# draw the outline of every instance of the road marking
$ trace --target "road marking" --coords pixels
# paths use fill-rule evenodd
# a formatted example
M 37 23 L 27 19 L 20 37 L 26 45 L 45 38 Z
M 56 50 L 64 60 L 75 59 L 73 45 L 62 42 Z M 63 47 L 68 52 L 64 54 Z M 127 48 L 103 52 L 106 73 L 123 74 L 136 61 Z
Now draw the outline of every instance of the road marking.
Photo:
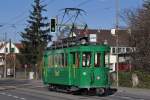
M 6 95 L 6 96 L 15 98 L 16 99 L 25 100 L 27 99 L 23 98 L 10 94 L 8 94 L 4 92 L 3 92 L 1 93 L 0 94 L 2 95 Z
M 24 98 L 19 98 L 22 100 L 27 100 Z
M 133 98 L 129 97 L 125 96 L 127 97 L 121 96 L 121 98 L 131 100 L 133 100 Z
M 6 95 L 9 96 L 13 96 L 10 94 Z
M 3 94 L 4 93 L 0 93 L 2 96 Z
M 18 99 L 20 97 L 16 96 L 13 96 L 13 97 Z
M 129 97 L 127 96 L 113 96 L 111 97 L 116 97 L 128 100 L 135 100 L 133 99 L 138 100 L 146 100 L 142 98 Z
M 3 93 L 0 94 L 5 95 L 7 94 L 3 92 Z
M 122 99 L 131 100 L 135 99 L 134 98 L 126 96 L 123 96 L 113 95 L 110 97 L 116 97 Z

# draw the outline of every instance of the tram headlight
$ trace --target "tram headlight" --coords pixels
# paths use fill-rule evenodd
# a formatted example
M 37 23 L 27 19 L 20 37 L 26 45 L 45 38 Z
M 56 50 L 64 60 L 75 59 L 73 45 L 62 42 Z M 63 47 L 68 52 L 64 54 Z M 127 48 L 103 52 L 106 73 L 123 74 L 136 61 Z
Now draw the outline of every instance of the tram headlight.
M 99 80 L 100 80 L 100 76 L 97 76 L 96 79 Z
M 87 73 L 85 72 L 82 73 L 85 77 Z

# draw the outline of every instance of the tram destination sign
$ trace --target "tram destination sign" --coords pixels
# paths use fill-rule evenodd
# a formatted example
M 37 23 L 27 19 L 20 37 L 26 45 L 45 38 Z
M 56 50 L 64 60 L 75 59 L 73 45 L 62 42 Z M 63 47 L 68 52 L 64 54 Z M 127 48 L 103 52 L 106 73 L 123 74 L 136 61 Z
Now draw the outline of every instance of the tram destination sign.
M 96 34 L 91 34 L 89 35 L 90 39 L 90 42 L 97 42 L 97 38 Z

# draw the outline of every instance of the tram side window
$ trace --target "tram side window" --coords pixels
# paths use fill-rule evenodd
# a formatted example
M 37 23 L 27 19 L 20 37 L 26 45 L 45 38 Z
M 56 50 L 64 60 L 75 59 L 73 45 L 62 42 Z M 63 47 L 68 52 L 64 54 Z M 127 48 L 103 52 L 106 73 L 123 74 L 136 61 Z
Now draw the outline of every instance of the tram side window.
M 58 55 L 58 67 L 62 66 L 61 65 L 61 57 L 59 53 Z
M 59 67 L 60 67 L 64 66 L 62 64 L 62 54 L 59 54 Z
M 82 55 L 82 66 L 85 67 L 90 67 L 91 63 L 91 53 L 89 52 L 84 52 Z
M 75 52 L 71 52 L 72 58 L 71 57 L 72 63 L 74 66 L 75 64 Z
M 62 65 L 64 68 L 64 53 L 61 54 L 62 58 L 61 61 L 62 59 Z
M 51 55 L 49 55 L 48 60 L 48 67 L 51 67 L 52 63 L 52 59 Z
M 55 67 L 63 67 L 64 65 L 64 54 L 62 53 L 55 55 L 54 59 L 55 65 Z
M 101 66 L 100 61 L 100 53 L 95 53 L 94 61 L 95 59 L 94 63 L 95 67 L 100 67 Z
M 58 67 L 58 55 L 54 55 L 54 67 Z
M 79 67 L 79 52 L 72 52 L 71 54 L 72 56 L 71 61 L 72 59 L 72 63 L 74 67 Z
M 80 57 L 79 53 L 76 53 L 76 57 L 75 61 L 76 63 L 76 67 L 79 67 Z
M 54 55 L 52 55 L 52 67 L 54 67 Z
M 68 54 L 66 52 L 65 57 L 65 64 L 63 65 L 67 66 L 68 64 Z
M 50 57 L 50 56 L 48 56 L 48 68 L 50 65 L 50 60 L 51 62 Z

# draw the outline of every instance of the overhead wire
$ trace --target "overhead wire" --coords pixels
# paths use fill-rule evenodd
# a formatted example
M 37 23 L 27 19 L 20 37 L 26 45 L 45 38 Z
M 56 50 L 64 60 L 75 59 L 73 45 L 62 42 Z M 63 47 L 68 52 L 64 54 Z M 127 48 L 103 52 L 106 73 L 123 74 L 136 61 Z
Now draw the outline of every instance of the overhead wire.
M 1 30 L 7 29 L 8 28 L 12 28 L 14 25 L 16 27 L 20 22 L 24 21 L 27 17 L 23 17 L 22 19 L 17 20 L 13 23 L 9 24 L 6 25 L 1 28 L 0 29 Z
M 45 4 L 50 5 L 53 3 L 54 3 L 55 0 L 48 0 L 50 1 Z
M 76 6 L 74 7 L 80 7 L 92 1 L 93 0 L 86 0 L 80 3 Z

